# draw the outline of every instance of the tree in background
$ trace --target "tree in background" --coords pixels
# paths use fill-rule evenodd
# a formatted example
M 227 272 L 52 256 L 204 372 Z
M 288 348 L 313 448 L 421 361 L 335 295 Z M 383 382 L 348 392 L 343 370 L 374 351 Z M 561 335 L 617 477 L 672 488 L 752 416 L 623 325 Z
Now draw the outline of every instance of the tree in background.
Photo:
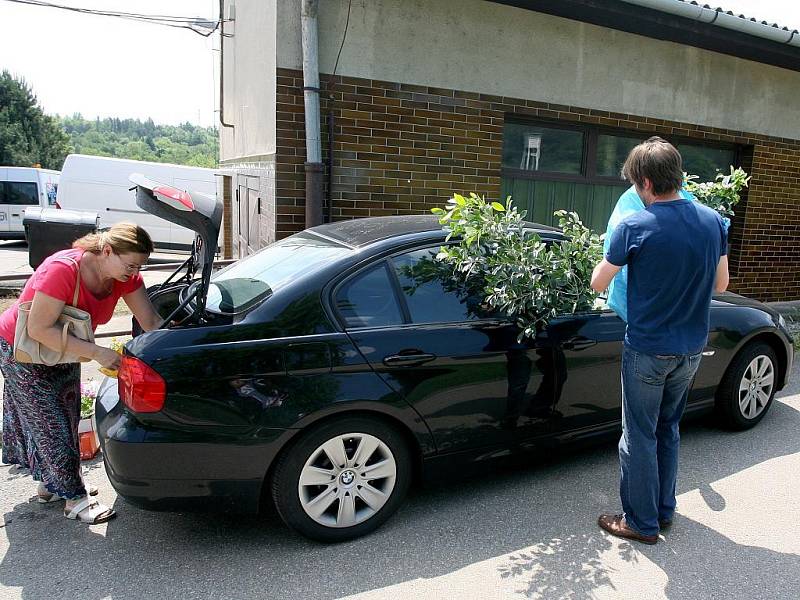
M 139 160 L 213 168 L 218 164 L 218 134 L 216 128 L 195 126 L 187 122 L 177 126 L 167 125 L 157 125 L 150 119 L 145 120 L 111 118 L 90 120 L 84 119 L 79 113 L 69 117 L 64 117 L 59 121 L 69 136 L 76 153 Z
M 43 168 L 60 170 L 66 155 L 71 151 L 68 137 L 56 119 L 44 114 L 33 92 L 22 79 L 17 80 L 5 69 L 0 75 L 0 165 L 29 167 L 39 163 Z

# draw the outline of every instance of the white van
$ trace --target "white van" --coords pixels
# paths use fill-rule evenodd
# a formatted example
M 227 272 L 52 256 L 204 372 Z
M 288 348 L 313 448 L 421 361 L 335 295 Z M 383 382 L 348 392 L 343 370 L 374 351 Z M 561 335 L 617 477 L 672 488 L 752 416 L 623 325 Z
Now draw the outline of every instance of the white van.
M 60 171 L 23 167 L 8 167 L 0 166 L 0 239 L 25 239 L 23 223 L 24 211 L 26 207 L 36 206 L 44 208 L 56 206 L 57 193 Z
M 107 227 L 121 221 L 135 222 L 147 230 L 157 247 L 164 249 L 187 250 L 194 239 L 194 232 L 145 212 L 138 208 L 129 178 L 132 173 L 140 173 L 153 180 L 184 190 L 199 192 L 216 197 L 215 170 L 205 168 L 94 156 L 72 154 L 67 156 L 62 169 L 57 198 L 60 208 L 97 212 L 100 216 L 100 227 Z

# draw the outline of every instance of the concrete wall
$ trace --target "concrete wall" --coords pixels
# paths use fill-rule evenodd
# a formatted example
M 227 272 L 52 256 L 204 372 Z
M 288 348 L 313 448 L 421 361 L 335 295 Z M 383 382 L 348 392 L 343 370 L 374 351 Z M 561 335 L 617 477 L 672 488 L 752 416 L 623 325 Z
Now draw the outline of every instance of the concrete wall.
M 225 23 L 225 33 L 234 35 L 224 39 L 224 115 L 226 122 L 234 125 L 234 129 L 220 127 L 220 158 L 222 162 L 242 160 L 263 160 L 265 156 L 275 153 L 276 128 L 275 124 L 277 0 L 236 0 L 235 5 L 236 14 L 235 23 Z M 231 1 L 225 1 L 225 17 L 227 17 Z
M 479 0 L 353 0 L 347 37 L 336 74 L 378 80 L 432 86 L 605 110 L 733 130 L 800 139 L 800 73 L 690 47 Z M 300 69 L 302 65 L 300 39 L 300 0 L 277 0 L 277 60 L 279 68 Z M 320 71 L 331 74 L 343 35 L 348 0 L 325 0 L 320 3 Z M 251 0 L 240 3 L 240 14 L 257 3 Z

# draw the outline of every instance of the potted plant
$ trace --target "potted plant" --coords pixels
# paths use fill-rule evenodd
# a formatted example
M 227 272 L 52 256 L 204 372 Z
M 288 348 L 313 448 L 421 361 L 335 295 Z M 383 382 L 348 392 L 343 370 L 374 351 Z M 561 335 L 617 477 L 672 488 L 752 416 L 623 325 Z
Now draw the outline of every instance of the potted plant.
M 90 379 L 87 383 L 81 385 L 81 391 L 80 420 L 78 429 L 79 439 L 80 456 L 82 460 L 88 460 L 94 457 L 97 453 L 99 449 L 99 439 L 97 435 L 96 426 L 94 417 L 95 413 L 95 401 L 97 396 L 98 386 L 97 382 Z

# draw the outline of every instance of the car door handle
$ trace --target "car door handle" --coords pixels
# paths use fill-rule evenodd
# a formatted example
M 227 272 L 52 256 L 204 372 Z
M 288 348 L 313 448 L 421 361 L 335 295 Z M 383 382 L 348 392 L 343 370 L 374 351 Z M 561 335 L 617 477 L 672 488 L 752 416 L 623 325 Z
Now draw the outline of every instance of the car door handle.
M 581 336 L 577 336 L 568 339 L 561 344 L 561 347 L 566 350 L 580 351 L 596 345 L 598 341 Z
M 400 354 L 387 356 L 383 360 L 384 365 L 391 367 L 404 366 L 402 367 L 418 366 L 429 362 L 435 359 L 437 355 L 425 353 L 410 353 L 408 354 Z

